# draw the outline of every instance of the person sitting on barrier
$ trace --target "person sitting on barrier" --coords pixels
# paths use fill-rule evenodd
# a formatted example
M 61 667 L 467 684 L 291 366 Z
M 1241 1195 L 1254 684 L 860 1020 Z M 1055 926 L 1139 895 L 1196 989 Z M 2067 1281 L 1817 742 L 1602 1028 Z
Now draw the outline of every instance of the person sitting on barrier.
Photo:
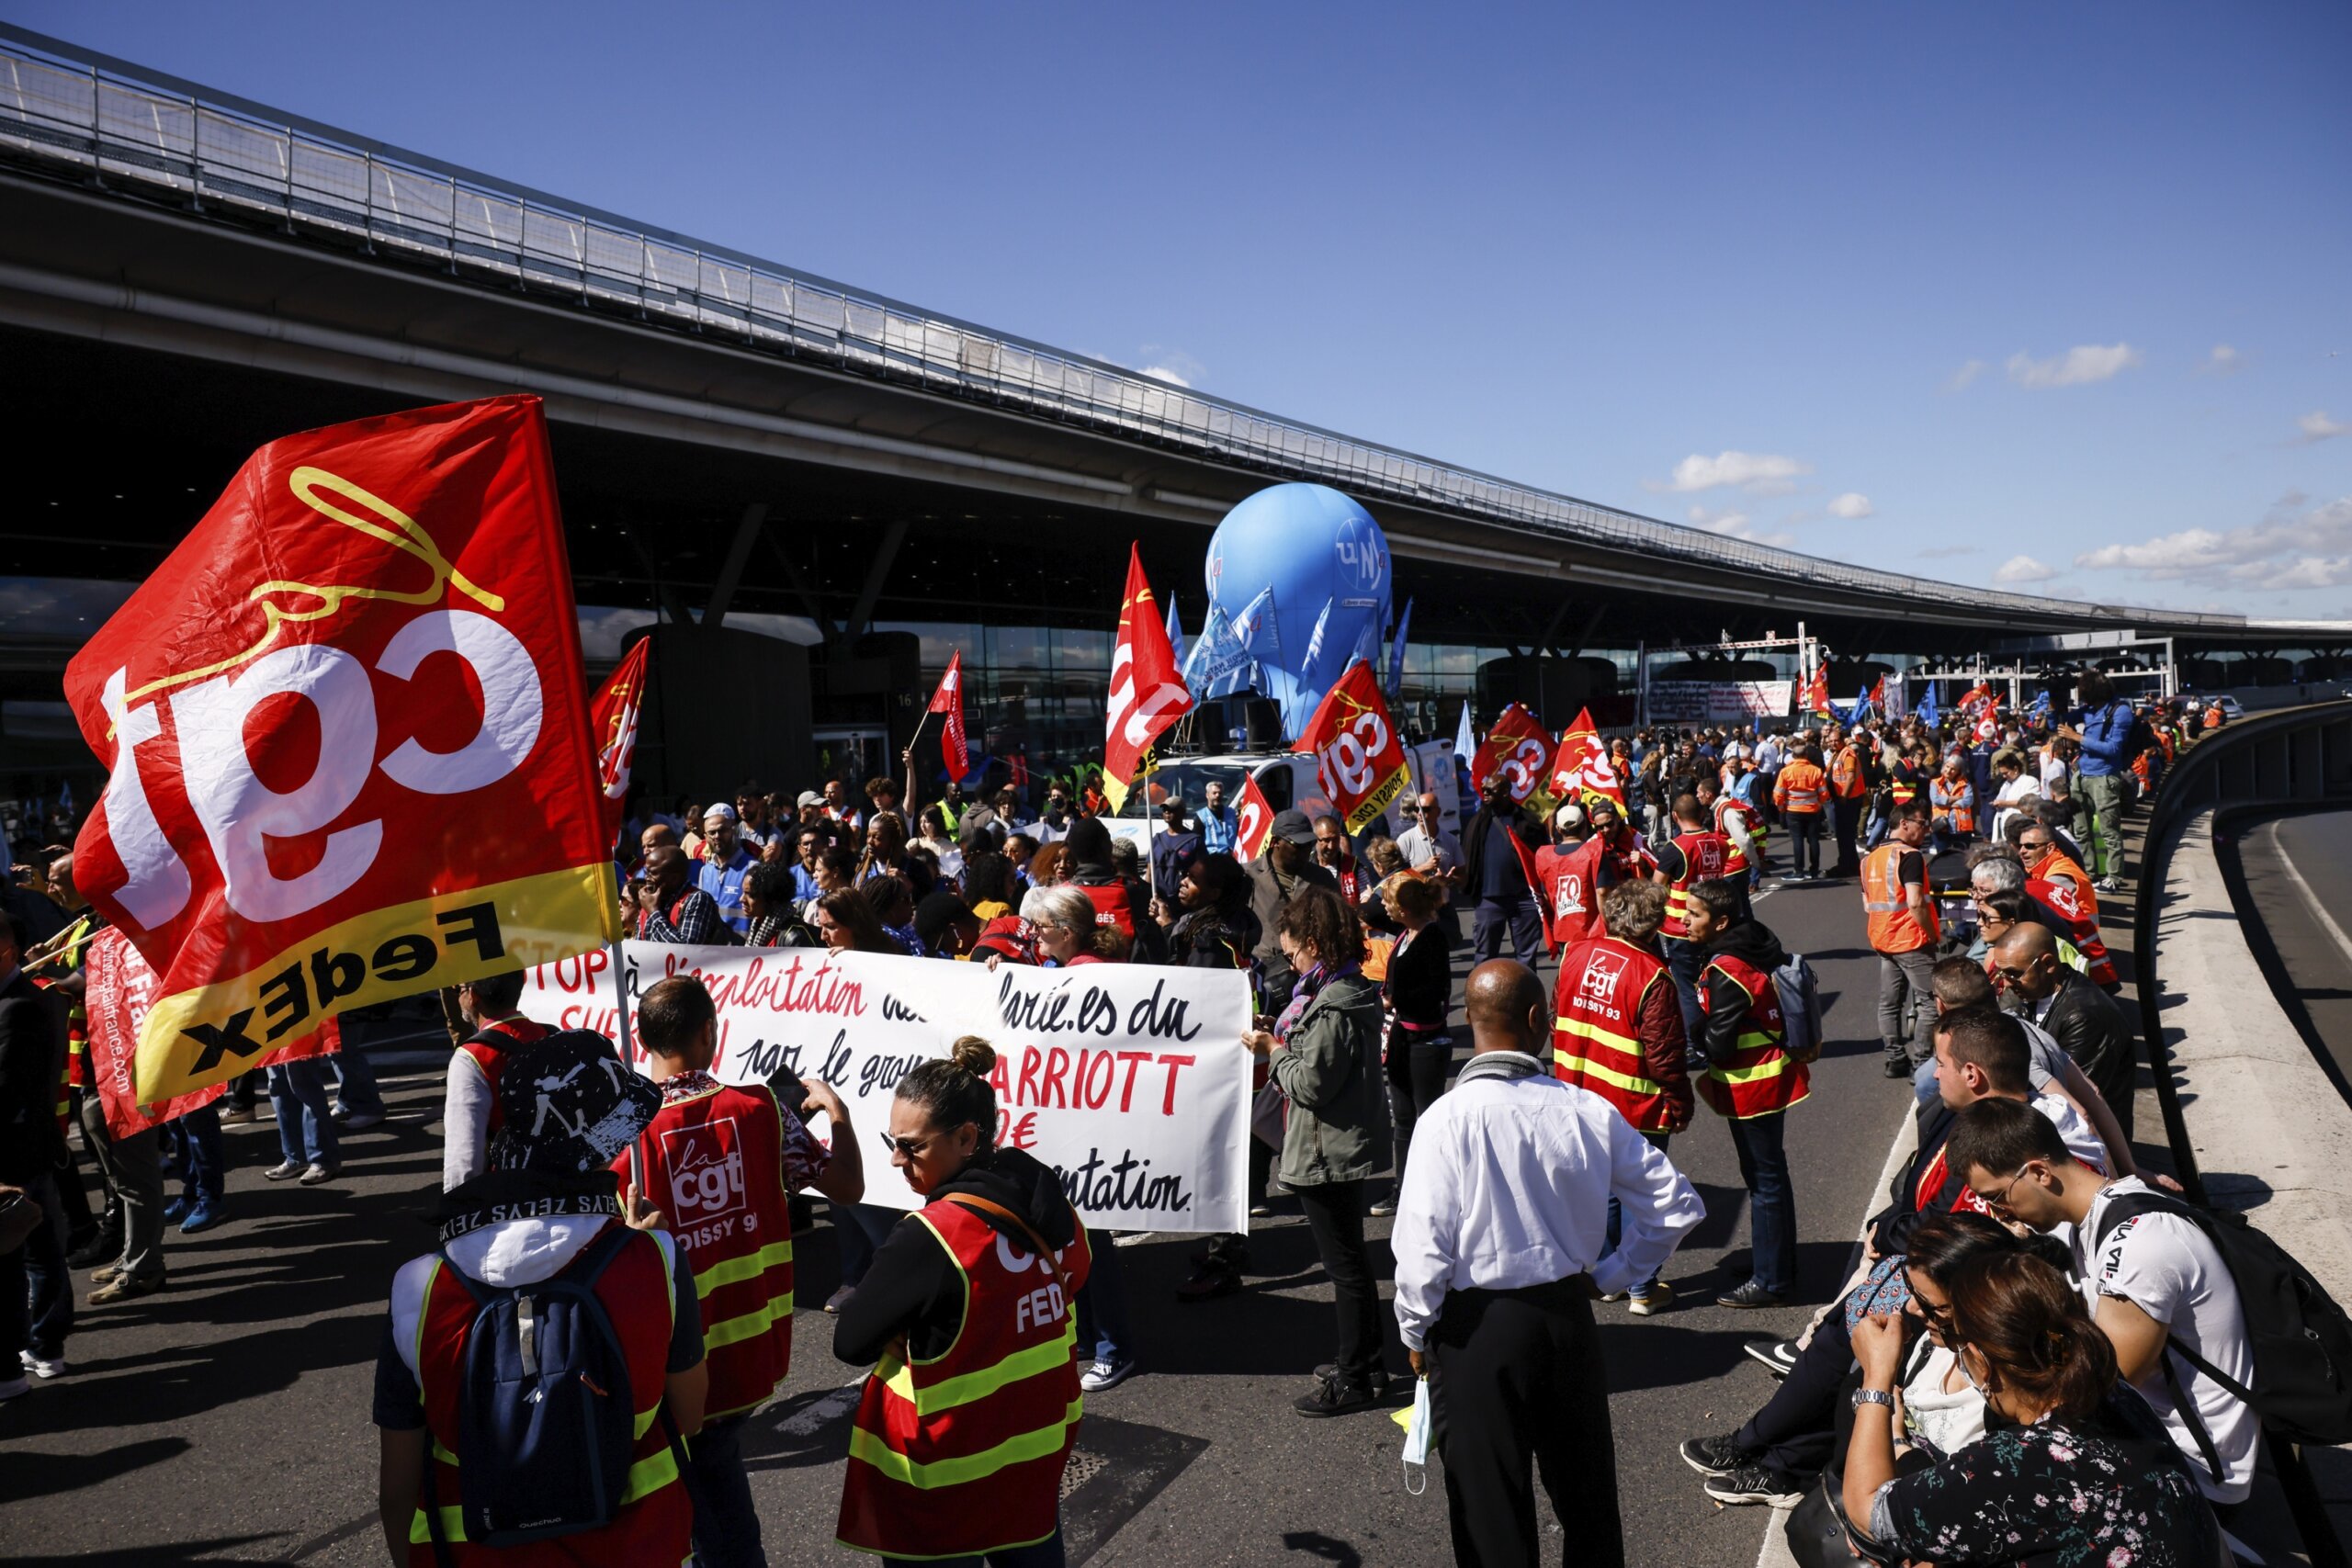
M 2030 1106 L 1979 1106 L 1963 1115 L 1952 1136 L 1951 1161 L 1995 1215 L 2047 1234 L 2070 1225 L 2075 1274 L 2122 1376 L 2153 1407 L 2205 1496 L 2225 1511 L 2249 1496 L 2256 1463 L 2260 1424 L 2254 1408 L 2211 1374 L 2216 1370 L 2242 1389 L 2253 1386 L 2256 1370 L 2236 1282 L 2217 1247 L 2189 1212 L 2138 1178 L 2109 1178 L 2078 1159 L 2047 1118 Z
M 1865 1261 L 1875 1265 L 1908 1253 L 1916 1231 L 1942 1216 L 1984 1209 L 1946 1155 L 1946 1143 L 1961 1111 L 1983 1100 L 1998 1098 L 2025 1104 L 2031 1094 L 2029 1049 L 2019 1024 L 1987 1005 L 1959 1009 L 1939 1021 L 1935 1040 L 1939 1098 L 1917 1112 L 1917 1149 L 1894 1186 L 1899 1199 L 1869 1222 Z M 1706 1494 L 1723 1504 L 1791 1504 L 1833 1452 L 1835 1396 L 1853 1357 L 1848 1340 L 1851 1320 L 1833 1312 L 1817 1325 L 1772 1397 L 1737 1431 L 1722 1437 L 1692 1438 L 1682 1446 L 1685 1461 L 1707 1477 Z M 2065 1145 L 2094 1161 L 2104 1152 L 2086 1122 L 2064 1100 L 2045 1092 L 2031 1104 L 2065 1126 Z M 1857 1284 L 1858 1290 L 1886 1274 L 1883 1266 Z
M 2133 1029 L 2121 1007 L 2086 975 L 2070 968 L 2059 955 L 2056 932 L 2041 923 L 2021 923 L 2011 928 L 1991 950 L 1996 983 L 2023 1015 L 2047 1031 L 2099 1089 L 2127 1135 L 2131 1133 L 2136 1071 Z
M 1893 1314 L 1867 1317 L 1853 1336 L 1863 1381 L 1857 1393 L 1840 1495 L 1857 1551 L 1878 1562 L 1925 1561 L 1946 1564 L 2037 1562 L 2132 1563 L 2145 1568 L 2220 1568 L 2230 1561 L 2216 1521 L 2143 1402 L 2119 1384 L 2117 1356 L 2058 1269 L 2032 1255 L 1995 1252 L 1972 1258 L 1951 1273 L 1946 1329 L 1969 1380 L 1981 1388 L 1999 1427 L 1928 1469 L 1900 1475 L 1895 1448 L 1895 1390 L 1902 1362 L 1903 1324 Z

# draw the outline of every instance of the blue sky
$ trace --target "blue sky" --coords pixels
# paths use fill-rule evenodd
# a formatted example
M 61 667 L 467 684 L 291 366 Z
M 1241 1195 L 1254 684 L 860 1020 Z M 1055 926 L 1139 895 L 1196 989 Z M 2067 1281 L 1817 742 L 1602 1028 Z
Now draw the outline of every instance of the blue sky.
M 2276 615 L 2352 617 L 2352 7 L 2340 5 L 1455 6 L 600 6 L 0 4 L 7 19 L 353 130 L 995 327 L 1184 380 L 1279 413 L 1645 513 L 1953 581 Z

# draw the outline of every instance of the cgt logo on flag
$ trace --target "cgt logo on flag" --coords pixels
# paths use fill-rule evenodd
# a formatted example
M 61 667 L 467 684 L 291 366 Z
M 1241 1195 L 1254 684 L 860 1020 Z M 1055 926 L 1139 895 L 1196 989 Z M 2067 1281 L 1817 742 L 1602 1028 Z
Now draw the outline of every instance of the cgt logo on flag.
M 159 972 L 160 992 L 139 1030 L 134 1074 L 140 1100 L 159 1100 L 246 1070 L 265 1053 L 351 1008 L 581 952 L 604 941 L 616 914 L 569 574 L 538 400 L 513 397 L 404 412 L 285 438 L 257 451 L 181 545 L 69 664 L 64 689 L 87 741 L 110 770 L 104 795 L 75 846 L 80 886 Z
M 1408 777 L 1407 762 L 1369 664 L 1359 660 L 1333 684 L 1305 728 L 1294 750 L 1317 757 L 1318 781 L 1351 834 L 1360 831 L 1403 791 Z

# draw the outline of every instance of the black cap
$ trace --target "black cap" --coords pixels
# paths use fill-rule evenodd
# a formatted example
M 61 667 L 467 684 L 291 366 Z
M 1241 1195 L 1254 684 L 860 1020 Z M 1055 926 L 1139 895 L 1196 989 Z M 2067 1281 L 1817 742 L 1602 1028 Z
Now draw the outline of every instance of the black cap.
M 1313 826 L 1306 813 L 1295 808 L 1283 810 L 1274 817 L 1270 829 L 1270 838 L 1296 845 L 1310 847 L 1316 842 Z
M 660 1111 L 663 1097 L 658 1086 L 621 1063 L 610 1040 L 589 1030 L 571 1030 L 554 1033 L 514 1049 L 501 1073 L 499 1090 L 503 1125 L 489 1155 L 493 1168 L 538 1172 L 552 1176 L 586 1175 L 607 1168 Z

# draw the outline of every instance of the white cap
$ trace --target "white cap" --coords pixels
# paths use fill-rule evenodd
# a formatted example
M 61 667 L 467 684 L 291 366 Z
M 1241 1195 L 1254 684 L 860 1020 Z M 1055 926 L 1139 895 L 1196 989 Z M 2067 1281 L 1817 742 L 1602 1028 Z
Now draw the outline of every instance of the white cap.
M 1563 829 L 1573 829 L 1584 827 L 1587 821 L 1587 815 L 1582 806 L 1572 800 L 1562 804 L 1555 811 L 1553 818 L 1554 824 Z

